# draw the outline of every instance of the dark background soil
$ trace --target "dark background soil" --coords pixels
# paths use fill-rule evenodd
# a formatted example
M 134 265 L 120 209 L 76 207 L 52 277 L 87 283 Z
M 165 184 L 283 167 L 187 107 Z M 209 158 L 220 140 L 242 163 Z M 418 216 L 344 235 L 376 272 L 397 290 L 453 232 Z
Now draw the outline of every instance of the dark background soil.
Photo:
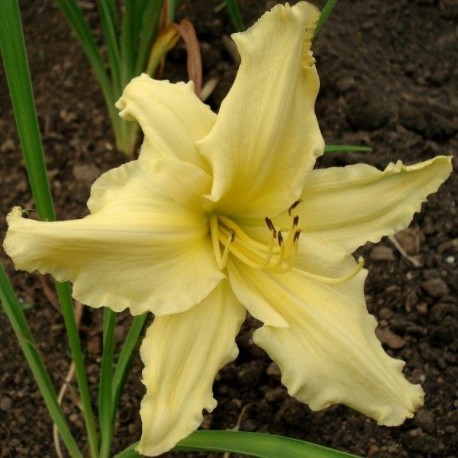
M 278 368 L 250 339 L 255 322 L 248 320 L 239 337 L 240 356 L 219 373 L 213 390 L 220 405 L 205 418 L 204 428 L 231 429 L 240 421 L 240 430 L 281 434 L 318 443 L 368 457 L 457 457 L 458 394 L 456 356 L 457 346 L 458 238 L 456 200 L 458 178 L 456 172 L 415 218 L 411 228 L 397 237 L 403 249 L 422 266 L 417 267 L 387 240 L 361 249 L 370 272 L 366 287 L 368 307 L 380 323 L 378 334 L 390 355 L 407 360 L 406 375 L 412 382 L 421 382 L 426 393 L 425 405 L 414 418 L 398 428 L 378 427 L 375 422 L 341 405 L 316 413 L 289 397 L 281 384 Z M 458 5 L 456 0 L 381 1 L 377 0 L 340 1 L 314 46 L 322 88 L 317 104 L 318 118 L 327 143 L 369 144 L 374 152 L 320 158 L 320 166 L 341 165 L 365 161 L 380 167 L 399 158 L 409 164 L 441 154 L 457 154 L 458 108 Z M 115 150 L 103 98 L 82 52 L 52 0 L 21 1 L 25 30 L 39 118 L 58 218 L 67 219 L 84 216 L 91 183 L 101 174 L 126 159 Z M 52 444 L 51 423 L 4 313 L 0 309 L 0 456 L 5 457 L 56 457 Z M 62 320 L 45 293 L 37 276 L 13 271 L 11 261 L 0 250 L 0 256 L 11 275 L 48 368 L 60 387 L 70 364 Z M 236 67 L 221 38 L 234 30 L 225 12 L 214 13 L 215 2 L 184 2 L 179 8 L 179 17 L 189 17 L 197 28 L 203 54 L 204 80 L 217 75 L 219 84 L 207 102 L 216 110 L 235 77 Z M 5 230 L 4 216 L 14 204 L 33 209 L 3 73 L 0 66 L 0 232 Z M 138 410 L 144 387 L 140 383 L 141 364 L 137 358 L 123 398 L 114 450 L 119 451 L 140 437 Z M 100 359 L 101 312 L 86 309 L 80 330 L 86 347 L 90 383 L 96 384 Z M 171 53 L 164 75 L 174 81 L 186 79 L 182 45 Z M 246 24 L 251 24 L 273 1 L 240 1 Z M 64 407 L 78 435 L 83 425 L 70 396 Z M 123 313 L 118 320 L 117 337 L 121 340 L 130 318 Z M 82 2 L 89 17 L 96 17 L 90 2 Z

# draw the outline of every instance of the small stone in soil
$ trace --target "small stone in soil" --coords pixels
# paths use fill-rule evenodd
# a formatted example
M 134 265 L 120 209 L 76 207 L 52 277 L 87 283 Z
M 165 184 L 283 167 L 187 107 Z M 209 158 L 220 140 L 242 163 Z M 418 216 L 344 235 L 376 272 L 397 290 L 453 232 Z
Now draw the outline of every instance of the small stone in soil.
M 415 423 L 425 432 L 430 433 L 435 430 L 434 429 L 435 425 L 434 424 L 434 417 L 433 413 L 429 410 L 425 409 L 420 409 L 416 414 L 414 418 Z
M 422 302 L 422 303 L 416 305 L 416 310 L 419 315 L 427 315 L 428 313 L 428 307 L 426 303 Z
M 423 289 L 431 296 L 437 298 L 445 296 L 449 293 L 448 285 L 440 278 L 433 278 L 426 281 L 422 284 Z
M 405 346 L 406 343 L 404 339 L 387 328 L 376 328 L 376 334 L 380 341 L 387 346 L 392 349 L 399 349 Z
M 86 183 L 91 184 L 99 177 L 101 173 L 99 169 L 95 165 L 89 164 L 78 164 L 73 167 L 73 175 L 76 180 Z
M 281 372 L 279 367 L 276 362 L 272 362 L 268 367 L 266 371 L 267 375 L 275 379 L 279 379 L 281 376 Z
M 264 396 L 267 402 L 272 402 L 280 400 L 285 398 L 286 394 L 285 389 L 281 387 L 277 387 L 277 388 L 267 391 Z
M 395 234 L 395 238 L 407 254 L 411 256 L 418 255 L 420 252 L 420 242 L 421 236 L 418 230 L 412 228 L 408 228 Z
M 0 399 L 0 410 L 7 412 L 11 409 L 12 405 L 12 400 L 7 396 L 2 396 Z
M 393 249 L 384 245 L 378 245 L 380 246 L 375 246 L 371 252 L 370 257 L 372 260 L 377 261 L 393 261 L 397 260 L 394 254 Z

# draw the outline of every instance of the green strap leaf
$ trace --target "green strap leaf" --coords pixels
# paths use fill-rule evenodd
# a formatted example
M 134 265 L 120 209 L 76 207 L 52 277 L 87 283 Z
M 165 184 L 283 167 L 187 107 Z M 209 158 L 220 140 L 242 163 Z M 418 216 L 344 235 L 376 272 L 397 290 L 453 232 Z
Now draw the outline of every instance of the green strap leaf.
M 235 27 L 238 32 L 241 32 L 245 30 L 245 26 L 242 19 L 240 10 L 239 5 L 237 0 L 225 0 L 225 4 L 228 11 L 230 15 L 232 21 Z
M 1 5 L 0 38 L 0 47 L 17 126 L 18 133 L 37 210 L 41 219 L 55 220 L 55 216 L 49 184 L 47 178 L 45 161 L 37 118 L 25 45 L 19 9 L 16 0 L 4 0 Z
M 314 444 L 298 440 L 285 437 L 265 434 L 233 431 L 197 431 L 188 437 L 180 442 L 172 451 L 184 451 L 188 452 L 197 451 L 204 451 L 236 453 L 261 458 L 277 458 L 281 457 L 294 458 L 357 458 L 356 455 L 349 454 Z M 139 458 L 141 455 L 134 450 L 138 446 L 137 442 L 113 458 Z
M 323 8 L 320 15 L 315 31 L 314 36 L 315 38 L 327 20 L 337 2 L 337 0 L 328 0 L 326 4 Z
M 2 5 L 2 12 L 0 28 L 0 44 L 18 131 L 28 174 L 29 181 L 39 215 L 42 220 L 55 220 L 52 199 L 47 178 L 45 161 L 36 114 L 29 69 L 20 15 L 17 0 L 3 0 Z M 75 364 L 78 384 L 85 422 L 89 440 L 91 456 L 95 457 L 97 453 L 97 437 L 81 347 L 79 336 L 73 309 L 73 302 L 68 283 L 56 283 L 56 290 L 64 319 L 72 357 Z
M 75 0 L 57 0 L 57 3 L 76 35 L 98 79 L 107 102 L 113 103 L 115 102 L 111 87 L 111 82 L 105 69 L 103 60 L 93 36 L 80 8 Z
M 373 148 L 365 146 L 349 145 L 326 145 L 324 151 L 325 154 L 346 153 L 349 152 L 371 152 Z
M 113 359 L 114 355 L 116 314 L 110 309 L 105 307 L 103 311 L 103 346 L 101 367 L 99 389 L 99 418 L 101 438 L 101 443 L 98 458 L 109 458 L 114 427 L 114 415 L 112 403 L 112 393 Z
M 112 386 L 112 406 L 114 411 L 116 410 L 123 387 L 131 364 L 133 352 L 136 347 L 141 336 L 149 313 L 144 313 L 144 314 L 134 317 L 133 320 L 121 349 L 118 361 L 113 375 Z
M 121 72 L 122 62 L 120 56 L 120 52 L 118 40 L 116 10 L 116 6 L 112 0 L 97 0 L 97 5 L 104 38 L 104 42 L 106 46 L 112 82 L 113 94 L 115 101 L 121 95 L 123 88 L 121 81 Z
M 46 406 L 71 457 L 74 458 L 82 458 L 83 456 L 78 447 L 72 435 L 61 408 L 57 400 L 57 396 L 48 373 L 39 353 L 36 349 L 33 338 L 27 323 L 24 313 L 5 272 L 2 265 L 0 265 L 0 300 L 14 331 L 23 352 L 26 360 L 42 395 Z
M 156 0 L 154 1 L 147 1 L 142 10 L 141 29 L 137 29 L 138 41 L 138 48 L 136 52 L 137 60 L 136 58 L 134 73 L 131 77 L 138 76 L 141 72 L 145 70 L 149 57 L 152 45 L 157 37 L 159 21 L 160 15 L 164 0 Z

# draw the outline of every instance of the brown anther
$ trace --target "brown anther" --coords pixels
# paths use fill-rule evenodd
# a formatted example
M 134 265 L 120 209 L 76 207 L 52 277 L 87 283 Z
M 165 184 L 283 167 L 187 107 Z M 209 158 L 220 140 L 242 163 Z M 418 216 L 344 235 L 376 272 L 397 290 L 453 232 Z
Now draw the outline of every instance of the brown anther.
M 278 242 L 280 247 L 282 246 L 283 242 L 283 237 L 281 231 L 278 231 Z
M 293 243 L 297 243 L 299 239 L 301 232 L 301 230 L 297 230 L 294 235 L 293 239 Z
M 300 199 L 296 201 L 289 207 L 288 211 L 288 215 L 291 216 L 292 211 L 302 202 L 302 199 Z
M 278 237 L 277 236 L 277 232 L 271 220 L 267 217 L 265 217 L 265 221 L 267 226 L 272 233 L 274 238 Z
M 234 229 L 230 229 L 230 236 L 231 242 L 234 242 L 236 235 L 236 233 Z
M 267 226 L 271 231 L 275 230 L 275 228 L 271 220 L 269 219 L 271 218 L 265 217 L 265 221 Z
M 299 216 L 296 215 L 293 220 L 293 226 L 295 229 L 298 225 L 299 221 Z

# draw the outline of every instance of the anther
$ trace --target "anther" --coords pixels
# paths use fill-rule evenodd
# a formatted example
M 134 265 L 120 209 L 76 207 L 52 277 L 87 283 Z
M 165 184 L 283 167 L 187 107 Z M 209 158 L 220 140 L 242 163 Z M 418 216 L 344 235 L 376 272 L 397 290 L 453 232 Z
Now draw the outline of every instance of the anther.
M 294 235 L 293 239 L 293 243 L 297 243 L 299 239 L 301 232 L 301 230 L 297 230 Z
M 300 199 L 296 201 L 289 207 L 288 211 L 288 215 L 291 216 L 292 212 L 302 201 L 302 199 Z
M 278 242 L 280 247 L 282 246 L 283 242 L 283 237 L 281 231 L 278 231 Z
M 293 228 L 296 228 L 298 225 L 299 221 L 299 217 L 300 216 L 296 215 L 293 220 Z
M 274 238 L 278 237 L 277 236 L 277 232 L 274 225 L 270 219 L 271 218 L 265 217 L 265 221 L 267 226 L 272 233 Z
M 230 238 L 231 242 L 234 242 L 236 235 L 236 233 L 234 229 L 230 229 Z

